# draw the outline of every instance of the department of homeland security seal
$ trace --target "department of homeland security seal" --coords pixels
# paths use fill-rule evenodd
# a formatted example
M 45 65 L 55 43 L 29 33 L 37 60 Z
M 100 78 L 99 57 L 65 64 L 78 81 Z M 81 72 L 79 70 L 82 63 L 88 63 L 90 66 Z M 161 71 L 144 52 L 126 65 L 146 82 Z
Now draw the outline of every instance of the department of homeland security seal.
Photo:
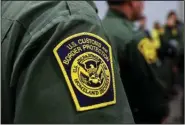
M 112 59 L 112 55 L 111 46 L 104 40 L 100 37 L 96 35 L 91 33 L 83 32 L 84 33 L 79 33 L 71 36 L 65 39 L 58 44 L 54 49 L 54 54 L 59 64 L 67 83 L 73 99 L 76 107 L 77 111 L 83 111 L 103 107 L 117 103 L 116 102 L 115 85 L 113 68 Z
M 91 97 L 99 97 L 105 94 L 107 91 L 110 85 L 110 72 L 107 65 L 103 59 L 99 56 L 98 55 L 91 52 L 87 52 L 77 57 L 74 61 L 72 65 L 71 71 L 71 75 L 73 82 L 77 89 L 85 95 Z

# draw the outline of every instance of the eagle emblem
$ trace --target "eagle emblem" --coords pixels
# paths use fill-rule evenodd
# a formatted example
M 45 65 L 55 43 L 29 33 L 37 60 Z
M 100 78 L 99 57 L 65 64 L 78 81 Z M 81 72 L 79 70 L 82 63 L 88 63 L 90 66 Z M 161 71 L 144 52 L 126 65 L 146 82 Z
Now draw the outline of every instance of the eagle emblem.
M 72 73 L 72 78 L 77 89 L 83 93 L 91 97 L 96 97 L 105 94 L 110 84 L 110 72 L 107 65 L 100 56 L 90 52 L 86 52 L 88 53 L 85 53 L 76 58 L 72 66 L 73 69 L 71 75 Z
M 93 60 L 89 60 L 87 61 L 83 64 L 78 64 L 81 66 L 79 70 L 80 70 L 80 74 L 81 82 L 85 82 L 88 85 L 95 87 L 100 86 L 102 83 L 103 77 L 104 79 L 103 74 L 103 69 L 100 61 L 98 62 L 97 62 Z

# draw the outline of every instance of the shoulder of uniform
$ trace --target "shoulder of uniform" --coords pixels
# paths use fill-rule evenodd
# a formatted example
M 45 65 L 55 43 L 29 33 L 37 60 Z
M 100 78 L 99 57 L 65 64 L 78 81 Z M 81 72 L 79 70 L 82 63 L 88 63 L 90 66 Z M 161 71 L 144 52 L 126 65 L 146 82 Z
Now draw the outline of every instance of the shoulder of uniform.
M 77 1 L 66 1 L 69 11 L 72 17 L 73 16 L 79 16 L 83 19 L 89 19 L 93 21 L 97 21 L 95 20 L 99 19 L 98 14 L 97 16 L 96 10 L 93 5 L 92 5 L 86 1 L 79 1 L 81 2 Z
M 13 1 L 9 2 L 9 1 L 3 5 L 3 12 L 2 17 L 8 19 L 13 20 L 11 21 L 16 21 L 22 25 L 26 30 L 28 32 L 32 35 L 42 28 L 47 26 L 48 28 L 48 25 L 54 25 L 58 22 L 64 20 L 68 17 L 69 13 L 69 11 L 66 4 L 66 1 L 59 1 L 61 2 L 55 1 Z
M 2 8 L 3 14 L 2 13 L 3 18 L 7 18 L 17 22 L 21 24 L 21 26 L 25 29 L 26 33 L 24 34 L 29 34 L 30 38 L 29 42 L 30 41 L 33 41 L 43 34 L 45 33 L 57 25 L 60 24 L 64 26 L 68 23 L 71 23 L 81 21 L 87 22 L 93 24 L 91 25 L 96 25 L 101 26 L 101 23 L 97 15 L 95 10 L 93 9 L 91 5 L 84 1 L 9 1 L 6 3 L 4 3 Z M 23 41 L 25 40 L 24 38 Z M 24 45 L 26 44 L 25 42 Z
M 124 34 L 129 34 L 129 31 L 127 30 L 127 26 L 123 24 L 121 20 L 114 18 L 109 17 L 105 17 L 105 19 L 103 21 L 103 25 L 107 31 L 109 33 L 113 35 L 113 36 L 122 37 L 120 38 L 125 38 L 128 36 L 126 35 L 121 35 Z
M 29 34 L 34 34 L 45 27 L 51 27 L 56 24 L 65 21 L 63 22 L 68 22 L 69 18 L 73 17 L 74 18 L 82 20 L 87 20 L 92 22 L 97 23 L 97 19 L 98 17 L 95 10 L 88 2 L 84 1 L 14 1 L 16 2 L 11 1 L 6 3 L 7 4 L 3 4 L 3 12 L 2 16 L 9 19 L 18 21 L 21 25 L 23 25 L 25 29 L 31 33 Z M 8 8 L 8 11 L 6 11 L 6 8 Z
M 138 43 L 141 39 L 146 38 L 147 38 L 147 36 L 145 32 L 140 30 L 138 30 L 134 32 L 133 35 L 133 39 L 134 41 L 138 41 Z
M 96 15 L 96 8 L 94 4 L 94 3 L 89 2 L 85 1 L 79 1 L 81 2 L 77 1 L 66 1 L 66 2 L 68 6 L 69 11 L 70 9 L 71 14 L 78 14 L 76 13 L 81 14 L 79 13 L 83 14 L 82 13 L 84 14 L 91 15 Z
M 63 23 L 68 22 L 71 20 L 76 20 L 76 21 L 80 20 L 89 21 L 93 23 L 97 23 L 97 19 L 98 17 L 95 10 L 93 9 L 91 5 L 90 5 L 85 1 L 62 1 L 58 2 L 52 2 L 53 6 L 52 6 L 47 9 L 44 6 L 46 6 L 47 5 L 43 5 L 43 10 L 42 11 L 38 18 L 37 17 L 38 21 L 34 19 L 33 25 L 38 27 L 38 29 L 36 29 L 34 28 L 35 31 L 38 31 L 40 27 L 41 28 L 46 27 L 50 25 L 54 25 L 58 23 L 65 22 Z M 42 20 L 42 23 L 39 22 Z M 31 26 L 30 28 L 32 28 Z

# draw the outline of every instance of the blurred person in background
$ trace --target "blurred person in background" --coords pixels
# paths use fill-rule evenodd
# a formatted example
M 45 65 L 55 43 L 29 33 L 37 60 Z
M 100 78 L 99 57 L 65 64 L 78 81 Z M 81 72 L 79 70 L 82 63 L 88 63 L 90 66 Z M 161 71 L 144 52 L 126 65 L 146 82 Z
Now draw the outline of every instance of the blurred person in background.
M 114 47 L 117 52 L 117 56 L 120 68 L 120 72 L 121 76 L 131 108 L 134 117 L 135 123 L 155 123 L 153 124 L 161 123 L 163 119 L 167 116 L 168 112 L 168 99 L 165 98 L 168 94 L 166 83 L 157 77 L 155 70 L 151 67 L 156 64 L 158 59 L 156 49 L 152 39 L 148 38 L 145 32 L 138 30 L 134 27 L 133 23 L 141 18 L 143 14 L 144 5 L 143 1 L 128 1 L 124 0 L 116 1 L 112 0 L 112 1 L 108 0 L 109 9 L 107 13 L 103 22 L 104 27 L 114 44 Z
M 174 12 L 173 10 L 169 12 L 168 17 L 170 17 L 175 21 L 175 25 L 180 28 L 185 24 L 179 19 L 178 18 L 178 17 L 175 11 Z
M 164 57 L 169 57 L 164 59 L 163 60 L 164 66 L 167 66 L 164 68 L 160 70 L 166 71 L 162 73 L 161 74 L 162 77 L 162 74 L 166 75 L 166 80 L 170 78 L 172 81 L 171 83 L 172 91 L 170 98 L 171 98 L 170 105 L 170 111 L 169 115 L 165 121 L 165 123 L 184 123 L 184 97 L 184 49 L 184 24 L 178 19 L 176 14 L 175 11 L 170 11 L 168 15 L 167 14 L 167 19 L 166 23 L 164 27 L 164 32 L 161 39 L 161 45 L 160 54 Z M 171 74 L 172 78 L 168 75 Z M 171 70 L 171 72 L 168 71 Z
M 184 25 L 177 17 L 176 13 L 174 11 L 170 11 L 168 15 L 167 14 L 167 19 L 166 23 L 164 27 L 164 32 L 162 40 L 162 42 L 164 42 L 171 45 L 175 48 L 177 49 L 177 53 L 179 51 L 183 51 L 184 47 L 184 33 L 183 35 L 184 31 Z
M 157 22 L 154 22 L 154 25 L 152 30 L 151 33 L 152 38 L 156 43 L 157 48 L 160 48 L 161 42 L 161 38 L 164 32 L 164 30 L 159 22 L 155 21 Z
M 146 33 L 147 36 L 150 37 L 150 32 L 149 32 L 147 28 L 146 30 L 146 26 L 147 20 L 146 16 L 142 15 L 144 16 L 141 16 L 138 22 L 139 22 L 139 30 L 140 30 Z
M 159 68 L 157 68 L 158 74 L 159 77 L 168 83 L 167 85 L 170 89 L 169 90 L 170 92 L 173 88 L 173 86 L 176 82 L 176 66 L 177 68 L 176 64 L 177 64 L 180 57 L 180 53 L 184 53 L 184 32 L 184 28 L 183 23 L 179 20 L 178 19 L 176 14 L 174 11 L 170 11 L 168 15 L 167 16 L 166 24 L 165 24 L 162 29 L 157 22 L 154 24 L 154 28 L 152 31 L 152 37 L 155 41 L 157 43 L 158 49 L 158 56 L 161 62 Z
M 166 23 L 164 27 L 164 32 L 161 39 L 162 47 L 161 46 L 163 52 L 166 52 L 170 60 L 172 61 L 173 65 L 174 72 L 178 78 L 173 79 L 175 80 L 174 83 L 177 83 L 176 80 L 179 79 L 179 73 L 182 73 L 181 69 L 183 69 L 182 65 L 182 58 L 184 54 L 184 25 L 177 17 L 176 13 L 174 11 L 170 11 L 168 15 L 167 14 L 167 19 Z M 181 81 L 183 81 L 182 79 Z
M 164 29 L 158 21 L 157 20 L 154 24 L 153 28 L 151 32 L 151 35 L 154 42 L 157 49 L 159 60 L 158 59 L 158 64 L 155 68 L 155 69 L 157 72 L 158 77 L 160 77 L 160 79 L 164 80 L 169 89 L 169 93 L 171 90 L 171 88 L 174 81 L 174 75 L 172 69 L 172 63 L 170 59 L 169 61 L 169 59 L 166 53 L 167 53 L 166 47 L 165 49 L 164 49 L 162 40 L 164 32 Z

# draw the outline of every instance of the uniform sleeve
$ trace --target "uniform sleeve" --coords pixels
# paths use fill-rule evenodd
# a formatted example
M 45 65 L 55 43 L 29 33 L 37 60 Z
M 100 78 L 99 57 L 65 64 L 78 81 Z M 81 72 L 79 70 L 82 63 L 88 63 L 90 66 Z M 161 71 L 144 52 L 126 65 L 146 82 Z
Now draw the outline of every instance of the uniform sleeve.
M 127 44 L 125 52 L 127 56 L 126 57 L 125 61 L 127 62 L 127 65 L 125 69 L 127 71 L 124 77 L 122 74 L 122 78 L 124 81 L 124 79 L 128 82 L 129 80 L 129 83 L 125 85 L 126 89 L 126 92 L 128 92 L 128 98 L 130 99 L 129 102 L 131 103 L 131 107 L 136 109 L 140 111 L 140 109 L 150 112 L 165 111 L 164 107 L 161 106 L 165 104 L 164 102 L 166 94 L 165 91 L 165 84 L 157 77 L 156 72 L 153 67 L 153 64 L 148 63 L 148 62 L 141 51 L 139 51 L 138 46 L 139 42 L 137 42 L 144 38 L 141 38 L 136 41 L 134 40 L 128 44 Z
M 17 88 L 14 123 L 82 123 L 106 123 L 133 122 L 132 116 L 127 101 L 126 96 L 122 99 L 126 100 L 126 101 L 116 102 L 116 92 L 115 83 L 117 82 L 118 86 L 121 85 L 119 79 L 119 75 L 114 73 L 115 70 L 113 66 L 114 58 L 111 54 L 110 43 L 106 42 L 106 39 L 99 23 L 95 21 L 89 21 L 91 17 L 90 16 L 88 21 L 87 18 L 74 16 L 67 21 L 58 23 L 45 32 L 41 29 L 37 36 L 33 36 L 21 53 L 19 59 L 16 63 L 14 74 L 20 73 L 19 80 L 17 84 Z M 124 110 L 119 111 L 121 106 L 125 106 Z M 123 115 L 127 116 L 124 122 L 122 119 Z M 119 92 L 125 92 L 122 88 Z M 16 67 L 22 68 L 18 71 Z M 15 80 L 17 78 L 15 74 Z M 88 82 L 88 84 L 83 84 Z

